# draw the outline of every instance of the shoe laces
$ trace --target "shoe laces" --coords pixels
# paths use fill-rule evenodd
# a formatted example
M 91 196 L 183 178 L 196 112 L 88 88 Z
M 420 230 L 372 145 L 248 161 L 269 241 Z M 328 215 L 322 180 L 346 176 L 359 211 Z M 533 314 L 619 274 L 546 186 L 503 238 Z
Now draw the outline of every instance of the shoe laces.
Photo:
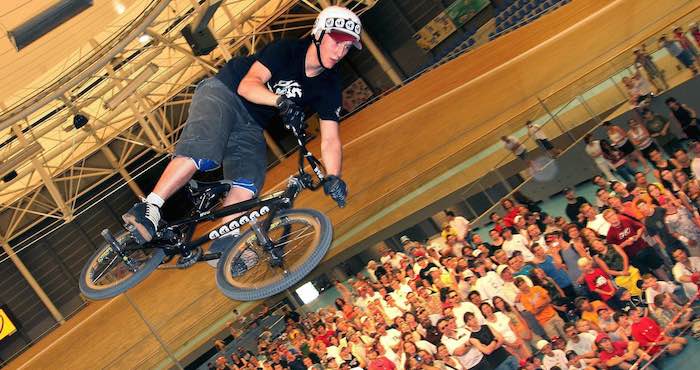
M 154 205 L 149 203 L 146 203 L 145 210 L 145 217 L 153 224 L 155 228 L 157 228 L 160 218 L 160 213 L 157 206 Z

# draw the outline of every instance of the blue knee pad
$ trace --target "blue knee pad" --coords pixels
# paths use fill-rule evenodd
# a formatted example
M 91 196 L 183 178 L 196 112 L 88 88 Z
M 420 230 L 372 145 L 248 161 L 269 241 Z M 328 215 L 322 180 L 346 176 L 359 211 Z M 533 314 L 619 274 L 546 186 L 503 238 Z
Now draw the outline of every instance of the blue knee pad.
M 212 160 L 206 159 L 198 159 L 190 158 L 194 163 L 197 169 L 197 170 L 205 172 L 211 171 L 216 169 L 220 166 L 219 165 L 218 163 Z
M 253 194 L 257 194 L 257 188 L 253 180 L 242 178 L 237 178 L 232 181 L 234 187 L 237 187 L 245 189 L 253 193 Z

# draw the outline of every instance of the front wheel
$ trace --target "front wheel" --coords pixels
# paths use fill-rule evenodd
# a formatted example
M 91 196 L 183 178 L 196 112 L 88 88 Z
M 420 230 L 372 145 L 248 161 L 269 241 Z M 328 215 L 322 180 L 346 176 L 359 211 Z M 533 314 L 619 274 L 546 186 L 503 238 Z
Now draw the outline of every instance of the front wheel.
M 257 238 L 251 227 L 242 233 L 222 255 L 217 266 L 216 282 L 223 294 L 232 299 L 243 301 L 250 301 L 266 298 L 281 292 L 290 287 L 302 279 L 318 265 L 329 249 L 332 239 L 332 228 L 330 220 L 323 213 L 310 209 L 292 209 L 279 212 L 271 224 L 267 235 L 276 247 L 276 253 L 282 256 L 282 265 L 274 268 L 270 261 L 270 253 L 257 243 Z
M 114 237 L 133 262 L 133 267 L 129 268 L 112 248 L 109 243 L 101 244 L 98 249 L 87 261 L 81 272 L 79 283 L 80 290 L 85 297 L 91 300 L 100 300 L 114 297 L 131 288 L 143 280 L 160 265 L 165 255 L 164 250 L 159 248 L 148 248 L 137 245 L 127 230 Z

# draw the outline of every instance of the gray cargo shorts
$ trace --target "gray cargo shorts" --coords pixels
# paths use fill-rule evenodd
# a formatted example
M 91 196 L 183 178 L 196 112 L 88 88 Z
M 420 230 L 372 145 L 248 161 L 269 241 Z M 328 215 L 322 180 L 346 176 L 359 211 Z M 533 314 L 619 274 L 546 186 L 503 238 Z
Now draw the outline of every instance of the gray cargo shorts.
M 223 166 L 224 178 L 234 181 L 234 186 L 246 189 L 257 195 L 262 188 L 265 176 L 267 160 L 267 151 L 262 127 L 254 121 L 238 96 L 214 76 L 200 82 L 196 88 L 189 108 L 187 120 L 175 149 L 175 155 L 192 158 L 195 162 L 203 160 L 213 161 L 219 166 Z

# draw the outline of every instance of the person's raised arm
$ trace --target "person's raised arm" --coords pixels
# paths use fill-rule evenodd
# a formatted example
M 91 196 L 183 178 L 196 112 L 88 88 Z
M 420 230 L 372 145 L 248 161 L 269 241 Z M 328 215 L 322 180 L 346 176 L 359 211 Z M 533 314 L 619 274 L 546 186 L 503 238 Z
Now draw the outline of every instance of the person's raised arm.
M 277 106 L 277 101 L 279 97 L 268 89 L 265 84 L 271 79 L 272 75 L 271 71 L 264 65 L 256 60 L 239 84 L 237 91 L 238 94 L 250 102 L 257 104 L 271 106 Z
M 329 120 L 320 120 L 321 138 L 321 152 L 324 165 L 328 175 L 340 176 L 342 167 L 342 144 L 340 139 L 338 122 Z

